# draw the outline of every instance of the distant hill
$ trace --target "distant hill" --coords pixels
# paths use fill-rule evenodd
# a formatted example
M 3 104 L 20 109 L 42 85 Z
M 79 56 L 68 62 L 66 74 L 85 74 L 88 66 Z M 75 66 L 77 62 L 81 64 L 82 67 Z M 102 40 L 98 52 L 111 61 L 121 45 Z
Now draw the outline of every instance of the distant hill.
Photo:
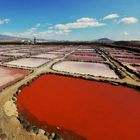
M 27 38 L 21 38 L 7 35 L 0 35 L 0 40 L 31 40 Z
M 114 42 L 114 41 L 108 38 L 102 38 L 95 41 L 99 42 Z

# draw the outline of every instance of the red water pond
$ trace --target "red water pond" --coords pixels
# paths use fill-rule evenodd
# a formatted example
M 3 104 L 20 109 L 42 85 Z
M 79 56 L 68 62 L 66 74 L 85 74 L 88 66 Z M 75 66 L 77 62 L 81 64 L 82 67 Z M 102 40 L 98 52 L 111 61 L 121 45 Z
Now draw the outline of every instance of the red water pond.
M 22 90 L 18 97 L 17 105 L 19 110 L 30 122 L 47 130 L 54 131 L 59 133 L 63 136 L 64 140 L 127 140 L 140 140 L 140 93 L 139 91 L 121 86 L 114 86 L 110 84 L 106 83 L 91 81 L 56 75 L 49 74 L 40 77 Z

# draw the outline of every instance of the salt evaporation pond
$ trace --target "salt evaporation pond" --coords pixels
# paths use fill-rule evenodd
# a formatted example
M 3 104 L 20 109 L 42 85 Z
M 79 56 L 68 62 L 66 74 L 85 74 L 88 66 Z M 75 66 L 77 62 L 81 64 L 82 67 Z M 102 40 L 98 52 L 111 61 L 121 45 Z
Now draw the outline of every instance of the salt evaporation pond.
M 140 72 L 140 66 L 134 66 L 135 69 L 139 72 Z
M 1 56 L 0 54 L 0 62 L 3 61 L 5 61 L 11 58 L 12 57 L 6 56 Z
M 68 77 L 49 74 L 40 77 L 22 90 L 18 97 L 17 103 L 18 111 L 23 114 L 26 119 L 31 123 L 40 127 L 50 132 L 56 132 L 60 133 L 65 140 L 128 140 L 140 140 L 140 92 L 136 90 L 121 86 L 116 86 L 106 83 L 91 81 Z
M 7 52 L 9 53 L 5 53 L 4 55 L 9 56 L 21 56 L 28 55 L 28 53 L 23 53 L 11 52 Z
M 105 60 L 101 57 L 99 56 L 88 56 L 84 55 L 86 56 L 82 55 L 70 55 L 70 57 L 69 55 L 67 59 L 69 60 L 76 61 L 89 61 L 87 62 L 92 61 L 90 62 L 94 61 L 98 61 L 96 62 L 103 61 Z
M 138 58 L 139 59 L 133 58 L 117 58 L 120 60 L 127 63 L 140 63 L 140 59 Z
M 32 67 L 30 68 L 38 67 L 50 61 L 49 59 L 41 59 L 37 58 L 39 59 L 35 58 L 24 58 L 20 59 L 8 62 L 7 64 L 12 65 L 20 66 L 27 67 Z
M 43 58 L 52 59 L 60 57 L 63 57 L 63 55 L 55 54 L 51 54 L 47 53 L 49 54 L 45 53 L 47 54 L 41 54 L 32 56 L 32 57 L 39 58 Z
M 86 74 L 92 75 L 95 76 L 100 76 L 114 78 L 118 78 L 118 77 L 112 69 L 111 70 L 107 64 L 100 63 L 96 63 L 82 62 L 68 61 L 64 61 L 59 63 L 58 63 L 53 66 L 53 69 L 58 71 L 62 71 L 71 73 Z
M 0 90 L 1 90 L 6 87 L 17 81 L 21 79 L 25 76 L 31 72 L 27 70 L 23 70 L 14 68 L 12 68 L 0 66 Z

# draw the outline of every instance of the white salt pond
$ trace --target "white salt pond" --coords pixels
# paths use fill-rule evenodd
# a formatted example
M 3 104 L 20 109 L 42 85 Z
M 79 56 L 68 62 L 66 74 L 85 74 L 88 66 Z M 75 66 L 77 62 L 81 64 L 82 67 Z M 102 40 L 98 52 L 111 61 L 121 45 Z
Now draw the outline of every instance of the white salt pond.
M 82 62 L 68 61 L 62 61 L 64 62 L 60 62 L 54 65 L 53 68 L 54 70 L 66 72 L 72 73 L 83 74 L 87 74 L 95 76 L 99 76 L 113 78 L 118 78 L 118 77 L 115 72 L 111 69 L 109 67 L 107 64 L 97 63 Z
M 8 52 L 10 53 L 6 53 L 3 55 L 12 56 L 21 56 L 28 55 L 28 53 L 20 53 L 12 52 Z
M 7 64 L 12 65 L 21 66 L 25 67 L 29 67 L 33 68 L 34 67 L 38 67 L 48 62 L 50 60 L 46 59 L 42 59 L 30 58 L 23 58 L 21 59 L 20 59 L 13 61 L 7 63 Z
M 79 49 L 76 51 L 85 51 L 85 52 L 89 51 L 90 52 L 91 50 L 91 52 L 96 50 L 95 49 Z
M 45 53 L 47 54 L 41 54 L 32 56 L 32 57 L 39 58 L 43 58 L 52 59 L 64 56 L 62 55 L 53 54 L 49 54 Z

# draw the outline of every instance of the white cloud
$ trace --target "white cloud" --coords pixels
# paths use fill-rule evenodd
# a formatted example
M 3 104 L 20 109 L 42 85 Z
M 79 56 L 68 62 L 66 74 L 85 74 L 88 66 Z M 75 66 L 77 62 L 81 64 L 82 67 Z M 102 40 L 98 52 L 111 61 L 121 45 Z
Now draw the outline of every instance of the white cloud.
M 130 24 L 134 24 L 138 22 L 138 19 L 134 17 L 125 17 L 127 18 L 122 18 L 119 22 L 119 23 Z
M 128 36 L 129 34 L 129 33 L 125 31 L 124 30 L 123 35 Z
M 52 25 L 48 28 L 48 30 L 40 32 L 41 31 L 37 30 L 43 26 L 39 23 L 37 24 L 33 27 L 24 32 L 20 33 L 5 33 L 5 35 L 9 35 L 21 37 L 28 38 L 33 38 L 31 37 L 36 36 L 38 38 L 46 38 L 50 36 L 61 35 L 67 35 L 74 29 L 86 28 L 91 27 L 98 27 L 106 25 L 105 23 L 101 23 L 96 20 L 95 18 L 91 18 L 85 17 L 86 18 L 82 18 L 78 19 L 74 22 L 64 24 L 60 24 Z
M 28 29 L 27 31 L 20 33 L 16 33 L 6 32 L 2 34 L 7 35 L 13 36 L 25 38 L 33 38 L 34 36 L 38 38 L 45 38 L 56 35 L 66 35 L 71 31 L 67 30 L 49 30 L 41 32 L 38 32 L 36 28 L 30 28 L 32 29 Z
M 10 19 L 0 19 L 0 24 L 3 25 L 1 24 L 6 24 L 10 22 Z
M 107 25 L 105 23 L 101 23 L 96 20 L 95 18 L 91 18 L 85 17 L 86 18 L 81 18 L 77 20 L 76 21 L 71 23 L 61 24 L 54 25 L 54 28 L 60 30 L 69 30 L 69 31 L 73 29 L 87 28 L 90 27 L 97 27 Z
M 79 22 L 86 22 L 84 23 L 88 22 L 86 23 L 91 22 L 95 22 L 97 20 L 95 18 L 91 18 L 86 17 L 78 19 L 77 18 L 77 22 L 81 23 Z
M 13 36 L 26 38 L 30 38 L 37 35 L 39 33 L 37 32 L 38 28 L 42 25 L 39 24 L 36 24 L 35 26 L 31 28 L 24 32 L 18 33 L 5 32 L 4 34 L 7 35 Z
M 38 28 L 41 26 L 40 22 L 39 24 L 38 22 L 35 27 Z
M 102 19 L 113 19 L 121 17 L 117 14 L 110 14 L 106 16 Z

